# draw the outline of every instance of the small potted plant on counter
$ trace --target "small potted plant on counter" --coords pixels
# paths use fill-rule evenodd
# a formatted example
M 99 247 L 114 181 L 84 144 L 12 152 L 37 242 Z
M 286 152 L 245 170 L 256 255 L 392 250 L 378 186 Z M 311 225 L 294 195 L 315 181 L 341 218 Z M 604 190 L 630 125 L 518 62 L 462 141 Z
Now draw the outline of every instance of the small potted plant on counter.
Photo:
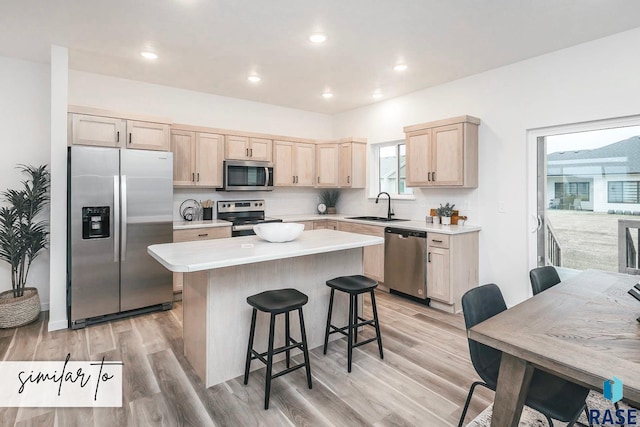
M 322 204 L 326 205 L 326 214 L 336 214 L 336 205 L 340 197 L 340 190 L 324 190 L 320 195 L 320 199 Z
M 9 205 L 0 208 L 0 258 L 10 264 L 11 274 L 12 290 L 0 293 L 0 328 L 11 328 L 25 325 L 34 321 L 40 316 L 40 301 L 37 288 L 33 287 L 27 287 L 27 278 L 33 261 L 47 245 L 48 234 L 45 221 L 37 221 L 36 217 L 45 207 L 49 199 L 49 189 L 50 177 L 46 165 L 37 167 L 20 165 L 19 169 L 29 177 L 23 183 L 23 188 L 19 190 L 8 189 L 0 194 Z
M 455 204 L 450 205 L 447 201 L 444 207 L 441 203 L 440 206 L 437 210 L 438 215 L 441 219 L 441 224 L 444 225 L 450 225 L 451 223 L 451 218 L 453 214 L 454 210 Z

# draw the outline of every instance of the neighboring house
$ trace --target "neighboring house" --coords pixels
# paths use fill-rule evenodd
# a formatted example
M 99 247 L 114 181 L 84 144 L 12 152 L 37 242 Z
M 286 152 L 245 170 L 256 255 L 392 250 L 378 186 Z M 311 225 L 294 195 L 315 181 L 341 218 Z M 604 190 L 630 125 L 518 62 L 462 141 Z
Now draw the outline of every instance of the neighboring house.
M 397 179 L 396 168 L 397 157 L 393 156 L 394 157 L 380 157 L 379 162 L 380 160 L 380 191 L 385 191 L 394 193 L 399 190 L 399 194 L 404 194 L 408 191 L 405 187 L 406 171 L 406 160 L 404 156 L 400 159 L 399 171 L 401 179 L 400 188 L 398 189 L 396 182 Z
M 628 139 L 595 149 L 552 153 L 547 156 L 547 200 L 549 209 L 579 209 L 597 212 L 607 212 L 611 210 L 636 212 L 640 211 L 640 136 L 635 136 Z

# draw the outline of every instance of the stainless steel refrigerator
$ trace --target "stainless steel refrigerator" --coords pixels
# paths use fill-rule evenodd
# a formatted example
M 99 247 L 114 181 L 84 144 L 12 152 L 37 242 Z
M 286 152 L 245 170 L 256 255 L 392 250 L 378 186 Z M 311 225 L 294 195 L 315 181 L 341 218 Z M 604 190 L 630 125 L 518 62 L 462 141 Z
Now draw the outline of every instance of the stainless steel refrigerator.
M 172 274 L 146 253 L 148 245 L 172 242 L 173 168 L 172 153 L 165 152 L 110 148 L 73 146 L 69 148 L 68 199 L 68 287 L 69 327 L 76 329 L 88 324 L 147 311 L 171 308 L 173 296 Z

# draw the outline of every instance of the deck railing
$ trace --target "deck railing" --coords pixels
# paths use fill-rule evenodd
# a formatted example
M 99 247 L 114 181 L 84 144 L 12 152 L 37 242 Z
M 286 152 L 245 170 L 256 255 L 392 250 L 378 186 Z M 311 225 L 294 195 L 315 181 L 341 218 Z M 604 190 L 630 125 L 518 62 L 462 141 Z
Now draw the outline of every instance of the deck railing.
M 556 236 L 555 231 L 547 217 L 546 226 L 547 247 L 548 251 L 546 259 L 548 265 L 560 267 L 562 266 L 562 248 Z
M 637 246 L 640 242 L 640 220 L 622 220 L 618 220 L 618 256 L 619 272 L 630 274 L 636 274 L 640 275 L 640 254 Z

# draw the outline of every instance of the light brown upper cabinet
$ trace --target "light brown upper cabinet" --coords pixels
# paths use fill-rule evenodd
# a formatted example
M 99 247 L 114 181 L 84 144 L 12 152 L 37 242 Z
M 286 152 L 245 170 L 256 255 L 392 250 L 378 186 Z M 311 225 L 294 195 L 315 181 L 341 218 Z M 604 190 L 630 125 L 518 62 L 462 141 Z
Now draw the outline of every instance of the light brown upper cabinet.
M 334 143 L 321 143 L 316 145 L 316 187 L 338 187 L 340 182 L 339 175 L 340 144 Z
M 272 161 L 272 140 L 263 138 L 241 136 L 229 135 L 225 135 L 225 159 L 244 160 L 267 161 Z
M 72 145 L 85 145 L 139 149 L 148 150 L 169 151 L 170 143 L 170 128 L 168 124 L 143 121 L 128 120 L 115 117 L 108 117 L 75 113 L 69 113 L 69 140 Z
M 222 186 L 223 143 L 224 139 L 223 135 L 182 130 L 171 130 L 171 150 L 174 156 L 174 186 L 194 186 L 214 188 Z
M 283 141 L 274 141 L 273 155 L 274 169 L 274 186 L 296 186 L 300 187 L 304 186 L 313 187 L 315 175 L 315 145 L 310 143 Z
M 430 187 L 434 186 L 447 187 L 476 188 L 478 184 L 478 127 L 481 119 L 469 116 L 462 116 L 453 118 L 405 127 L 406 139 L 407 187 Z
M 167 124 L 139 121 L 127 120 L 127 148 L 136 149 L 164 151 L 169 151 L 170 147 L 170 126 Z
M 365 188 L 366 184 L 366 143 L 354 142 L 346 142 L 340 144 L 339 173 L 339 183 L 340 187 L 355 188 Z
M 72 145 L 88 145 L 108 147 L 121 147 L 126 138 L 126 120 L 109 117 L 103 117 L 79 114 L 69 113 L 69 138 Z

